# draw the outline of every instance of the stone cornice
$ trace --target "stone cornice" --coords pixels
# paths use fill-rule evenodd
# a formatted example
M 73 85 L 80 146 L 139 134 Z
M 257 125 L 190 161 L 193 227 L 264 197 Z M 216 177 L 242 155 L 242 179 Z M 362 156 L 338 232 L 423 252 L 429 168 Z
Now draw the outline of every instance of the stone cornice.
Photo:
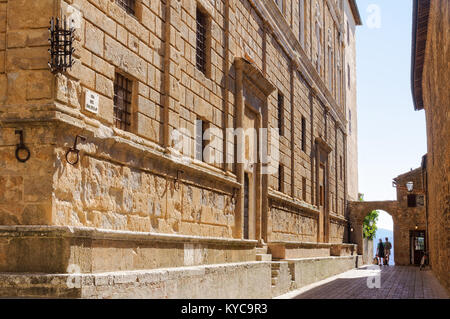
M 345 115 L 343 114 L 331 93 L 328 89 L 325 84 L 301 46 L 290 27 L 287 23 L 276 5 L 273 1 L 252 1 L 255 8 L 258 13 L 262 18 L 264 22 L 271 30 L 271 32 L 290 58 L 296 61 L 299 70 L 310 87 L 317 87 L 317 91 L 316 96 L 321 100 L 324 105 L 329 104 L 331 108 L 330 112 L 332 116 L 340 122 L 345 125 L 346 123 Z
M 249 79 L 253 81 L 252 83 L 256 85 L 266 96 L 270 95 L 276 88 L 272 84 L 271 82 L 267 80 L 259 69 L 250 61 L 246 59 L 238 56 L 235 60 L 236 68 L 241 68 L 244 73 Z
M 300 201 L 289 196 L 285 194 L 272 189 L 269 189 L 268 195 L 271 199 L 279 202 L 284 204 L 288 206 L 294 207 L 303 211 L 307 214 L 311 215 L 311 214 L 315 216 L 313 217 L 319 217 L 317 216 L 321 213 L 320 212 L 317 206 L 314 206 L 307 203 L 303 201 Z
M 133 240 L 157 242 L 195 243 L 224 244 L 222 245 L 256 246 L 258 240 L 237 239 L 231 238 L 207 237 L 187 235 L 145 232 L 126 231 L 85 227 L 42 225 L 23 225 L 19 226 L 0 226 L 0 237 L 18 237 L 22 238 L 26 237 L 47 238 L 85 238 L 102 240 L 106 239 L 111 240 L 118 240 L 122 241 Z

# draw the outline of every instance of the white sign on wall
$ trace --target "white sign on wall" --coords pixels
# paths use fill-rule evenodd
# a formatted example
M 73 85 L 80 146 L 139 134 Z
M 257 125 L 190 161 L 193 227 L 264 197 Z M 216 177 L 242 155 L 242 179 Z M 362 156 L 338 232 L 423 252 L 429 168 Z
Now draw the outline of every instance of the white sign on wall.
M 85 99 L 85 108 L 86 110 L 95 114 L 99 113 L 98 112 L 99 100 L 99 95 L 89 90 L 86 90 Z

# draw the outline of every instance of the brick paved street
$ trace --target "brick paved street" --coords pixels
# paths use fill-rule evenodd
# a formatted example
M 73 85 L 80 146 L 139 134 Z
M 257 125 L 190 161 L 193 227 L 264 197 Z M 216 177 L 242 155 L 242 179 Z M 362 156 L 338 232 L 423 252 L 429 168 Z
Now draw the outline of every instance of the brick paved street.
M 437 298 L 441 299 L 449 298 L 448 294 L 433 275 L 430 270 L 419 271 L 419 267 L 405 266 L 392 266 L 380 268 L 377 266 L 367 266 L 352 270 L 305 287 L 279 297 L 281 299 L 386 299 L 424 299 Z M 368 288 L 368 281 L 370 285 L 375 286 L 379 283 L 378 288 Z

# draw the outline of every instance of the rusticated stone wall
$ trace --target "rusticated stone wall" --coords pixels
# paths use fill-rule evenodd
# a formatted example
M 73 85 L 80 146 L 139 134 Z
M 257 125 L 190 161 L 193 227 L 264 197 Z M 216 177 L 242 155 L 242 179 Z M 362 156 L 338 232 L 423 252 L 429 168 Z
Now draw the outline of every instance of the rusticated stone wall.
M 273 227 L 272 241 L 292 241 L 313 242 L 317 242 L 318 224 L 317 217 L 305 215 L 304 213 L 297 211 L 292 212 L 288 210 L 276 207 L 271 208 Z
M 192 162 L 182 162 L 173 149 L 172 130 L 182 128 L 190 132 L 192 147 L 196 120 L 201 118 L 220 132 L 235 127 L 238 119 L 235 58 L 245 58 L 275 90 L 269 92 L 261 112 L 263 127 L 275 128 L 283 121 L 284 131 L 279 142 L 280 160 L 284 167 L 284 177 L 274 172 L 262 185 L 267 198 L 276 196 L 287 209 L 281 210 L 262 204 L 261 209 L 269 239 L 307 241 L 325 240 L 321 228 L 328 229 L 328 241 L 344 242 L 342 227 L 326 219 L 328 212 L 340 217 L 345 225 L 346 178 L 345 165 L 346 136 L 343 97 L 336 89 L 336 82 L 342 82 L 344 77 L 337 78 L 336 61 L 328 61 L 327 47 L 342 57 L 344 45 L 339 33 L 343 19 L 343 7 L 331 1 L 306 1 L 304 21 L 299 20 L 298 8 L 280 11 L 273 2 L 227 1 L 137 1 L 135 16 L 130 15 L 113 1 L 76 0 L 0 1 L 0 37 L 0 191 L 0 222 L 7 225 L 32 224 L 85 226 L 110 229 L 227 237 L 238 236 L 241 216 L 236 216 L 236 189 L 242 188 L 242 182 L 237 178 L 236 165 L 223 165 L 223 158 L 234 158 L 234 138 L 220 139 L 211 149 L 221 161 L 208 164 L 193 159 L 194 154 L 185 154 Z M 48 28 L 50 18 L 61 12 L 68 17 L 75 30 L 75 65 L 63 74 L 53 75 L 48 68 Z M 128 76 L 133 82 L 130 130 L 126 131 L 114 128 L 114 82 L 116 72 Z M 197 4 L 209 17 L 208 46 L 210 50 L 206 75 L 196 68 L 195 19 Z M 331 149 L 326 160 L 327 192 L 321 214 L 319 206 L 316 138 L 320 138 Z M 15 146 L 18 142 L 17 128 L 23 130 L 25 144 L 31 149 L 31 159 L 25 163 L 18 163 L 14 156 Z M 77 134 L 87 138 L 79 143 L 80 162 L 74 166 L 67 163 L 65 153 L 73 145 Z M 86 110 L 85 99 L 88 90 L 99 95 L 99 107 L 97 115 Z M 306 26 L 303 40 L 298 33 L 300 22 Z M 278 93 L 284 96 L 281 114 L 278 109 Z M 316 21 L 321 26 L 320 35 L 312 35 Z M 299 212 L 298 206 L 306 207 L 309 213 Z M 318 225 L 319 213 L 325 222 Z
M 450 76 L 448 62 L 450 58 L 448 49 L 450 24 L 450 2 L 443 0 L 431 1 L 428 25 L 426 44 L 425 59 L 422 82 L 424 108 L 426 113 L 428 154 L 427 158 L 428 202 L 429 239 L 430 259 L 433 271 L 444 285 L 450 291 L 450 240 L 449 236 L 450 194 L 450 131 L 449 108 Z
M 348 242 L 348 239 L 346 238 L 347 230 L 347 223 L 342 219 L 331 219 L 330 224 L 330 240 L 329 242 L 333 243 L 337 243 Z
M 407 265 L 411 264 L 411 255 L 410 232 L 415 230 L 426 231 L 427 227 L 426 222 L 426 198 L 423 183 L 423 175 L 421 167 L 398 176 L 394 179 L 399 187 L 397 189 L 397 194 L 398 208 L 395 213 L 392 213 L 394 224 L 394 239 L 395 263 L 399 265 Z M 408 195 L 415 195 L 417 206 L 415 207 L 408 207 Z M 413 182 L 413 188 L 412 192 L 408 192 L 406 188 L 406 182 Z

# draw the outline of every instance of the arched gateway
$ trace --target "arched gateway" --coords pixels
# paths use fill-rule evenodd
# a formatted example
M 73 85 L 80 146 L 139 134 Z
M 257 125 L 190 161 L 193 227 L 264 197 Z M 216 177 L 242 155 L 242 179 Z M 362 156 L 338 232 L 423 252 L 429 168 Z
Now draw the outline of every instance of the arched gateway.
M 394 230 L 396 225 L 396 219 L 398 214 L 399 208 L 398 201 L 369 201 L 365 202 L 357 201 L 349 202 L 349 211 L 350 227 L 354 230 L 350 232 L 350 241 L 353 243 L 358 245 L 358 254 L 363 255 L 363 223 L 364 219 L 371 211 L 376 210 L 381 210 L 385 211 L 392 216 L 393 221 L 394 225 Z M 394 231 L 394 247 L 395 245 L 395 233 Z M 394 255 L 394 261 L 396 262 Z

